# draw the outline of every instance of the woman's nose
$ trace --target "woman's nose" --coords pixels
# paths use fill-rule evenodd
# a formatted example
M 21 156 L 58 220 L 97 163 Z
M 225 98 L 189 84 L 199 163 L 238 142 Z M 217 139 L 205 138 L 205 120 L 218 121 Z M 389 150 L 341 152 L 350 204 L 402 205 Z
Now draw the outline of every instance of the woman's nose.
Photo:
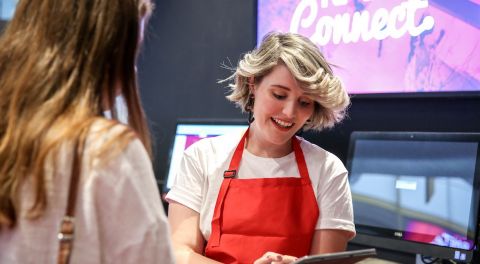
M 296 105 L 294 101 L 286 101 L 283 108 L 283 113 L 286 117 L 290 118 L 294 118 L 295 117 L 296 109 Z

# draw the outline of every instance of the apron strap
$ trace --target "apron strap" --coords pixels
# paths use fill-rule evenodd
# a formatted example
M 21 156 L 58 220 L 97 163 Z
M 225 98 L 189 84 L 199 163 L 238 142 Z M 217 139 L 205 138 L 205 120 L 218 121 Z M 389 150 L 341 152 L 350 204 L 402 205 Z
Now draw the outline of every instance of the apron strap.
M 249 133 L 249 129 L 247 129 L 236 148 L 233 154 L 231 161 L 229 165 L 229 169 L 224 172 L 224 178 L 234 178 L 237 174 L 240 163 L 245 145 L 246 138 L 247 138 Z
M 235 178 L 238 173 L 238 169 L 240 164 L 243 152 L 245 145 L 246 137 L 247 139 L 249 133 L 249 129 L 247 129 L 236 148 L 232 157 L 228 170 L 224 171 L 224 178 Z M 300 142 L 296 136 L 292 136 L 292 144 L 299 172 L 302 179 L 310 181 L 310 179 L 305 159 L 302 150 L 300 146 Z
M 209 240 L 209 244 L 211 241 L 211 245 L 215 247 L 220 245 L 220 241 L 221 231 L 220 225 L 221 225 L 220 221 L 222 217 L 223 209 L 224 199 L 228 191 L 230 183 L 232 179 L 231 177 L 227 178 L 224 178 L 219 193 L 216 203 L 214 211 L 214 214 L 212 218 L 212 230 L 211 235 Z
M 242 156 L 245 143 L 247 136 L 248 138 L 249 129 L 247 129 L 236 148 L 232 157 L 228 170 L 224 171 L 224 179 L 220 188 L 214 211 L 214 214 L 212 218 L 212 232 L 209 240 L 212 246 L 219 246 L 220 242 L 221 229 L 220 226 L 220 221 L 223 210 L 223 205 L 224 199 L 228 191 L 231 180 L 236 177 Z
M 306 181 L 310 183 L 310 179 L 305 159 L 301 148 L 299 139 L 295 136 L 292 139 L 292 143 L 297 165 L 301 178 Z

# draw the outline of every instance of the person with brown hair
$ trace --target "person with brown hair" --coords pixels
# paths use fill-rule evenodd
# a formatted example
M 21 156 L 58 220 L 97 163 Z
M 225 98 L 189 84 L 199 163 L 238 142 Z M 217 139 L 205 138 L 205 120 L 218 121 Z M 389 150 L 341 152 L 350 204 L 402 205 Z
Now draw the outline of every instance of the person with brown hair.
M 177 175 L 170 191 L 166 197 L 170 203 L 168 216 L 172 229 L 172 240 L 178 263 L 290 263 L 299 257 L 313 254 L 337 252 L 345 250 L 347 243 L 355 234 L 352 203 L 346 168 L 336 156 L 296 135 L 298 131 L 306 129 L 322 130 L 333 126 L 344 118 L 350 99 L 340 79 L 334 75 L 330 65 L 315 45 L 307 37 L 290 33 L 269 33 L 263 40 L 260 46 L 244 55 L 233 75 L 226 81 L 231 81 L 231 93 L 226 97 L 250 115 L 250 126 L 245 132 L 204 139 L 195 143 L 186 150 Z
M 13 18 L 0 39 L 0 162 L 0 263 L 56 263 L 59 242 L 74 241 L 70 259 L 74 263 L 174 263 L 169 237 L 169 229 L 152 169 L 149 131 L 139 98 L 135 68 L 136 58 L 143 35 L 143 27 L 153 8 L 149 0 L 20 0 Z M 70 207 L 70 193 L 76 193 L 73 197 L 75 211 L 69 223 L 74 225 L 74 236 L 59 234 L 60 225 Z M 118 97 L 123 99 L 128 116 L 124 115 L 123 122 L 117 107 Z M 78 173 L 78 180 L 72 177 Z M 72 189 L 73 183 L 79 183 Z

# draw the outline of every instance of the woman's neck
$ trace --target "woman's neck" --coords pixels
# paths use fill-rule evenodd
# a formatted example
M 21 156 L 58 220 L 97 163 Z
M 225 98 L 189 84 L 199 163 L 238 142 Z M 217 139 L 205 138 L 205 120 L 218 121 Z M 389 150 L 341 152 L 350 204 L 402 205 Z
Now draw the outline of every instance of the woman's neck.
M 283 157 L 287 155 L 293 151 L 292 145 L 291 143 L 291 139 L 284 144 L 278 145 L 272 143 L 265 139 L 261 133 L 256 133 L 255 127 L 251 126 L 249 132 L 248 136 L 245 143 L 245 148 L 252 154 L 256 156 L 270 158 L 278 158 Z

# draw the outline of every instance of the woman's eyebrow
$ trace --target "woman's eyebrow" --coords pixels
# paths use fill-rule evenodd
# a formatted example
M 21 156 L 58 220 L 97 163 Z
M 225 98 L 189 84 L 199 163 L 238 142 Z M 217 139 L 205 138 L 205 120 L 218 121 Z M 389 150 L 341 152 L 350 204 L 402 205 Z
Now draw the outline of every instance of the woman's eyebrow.
M 290 91 L 291 89 L 290 87 L 279 84 L 273 84 L 270 86 L 279 88 L 284 89 Z

